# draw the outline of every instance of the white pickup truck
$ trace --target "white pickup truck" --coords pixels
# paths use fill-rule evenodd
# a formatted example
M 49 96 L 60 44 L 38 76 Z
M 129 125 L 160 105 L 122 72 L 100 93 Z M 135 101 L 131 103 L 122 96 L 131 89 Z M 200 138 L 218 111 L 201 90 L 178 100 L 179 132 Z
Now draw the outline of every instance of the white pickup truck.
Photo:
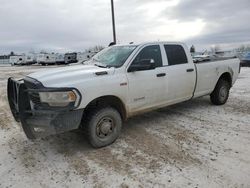
M 97 147 L 107 146 L 115 141 L 121 132 L 122 122 L 128 118 L 137 114 L 171 105 L 206 95 L 210 95 L 212 104 L 219 105 L 225 104 L 229 96 L 229 91 L 235 82 L 240 71 L 240 61 L 237 59 L 230 59 L 221 61 L 205 62 L 194 64 L 192 58 L 186 45 L 182 43 L 163 42 L 123 45 L 117 45 L 104 49 L 84 64 L 59 68 L 55 68 L 30 74 L 21 80 L 8 79 L 8 97 L 11 110 L 16 121 L 20 121 L 25 132 L 28 138 L 32 139 L 51 134 L 56 134 L 80 128 L 84 130 L 92 146 Z

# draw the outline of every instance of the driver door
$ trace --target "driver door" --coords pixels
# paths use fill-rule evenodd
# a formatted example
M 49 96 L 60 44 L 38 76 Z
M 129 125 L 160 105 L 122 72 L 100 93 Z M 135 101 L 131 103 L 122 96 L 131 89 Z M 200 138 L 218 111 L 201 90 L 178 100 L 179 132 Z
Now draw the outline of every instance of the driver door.
M 162 65 L 162 56 L 161 49 L 159 45 L 150 45 L 145 47 L 140 51 L 132 62 L 129 67 L 136 64 L 144 62 L 147 60 L 154 63 L 154 68 L 150 68 L 146 70 L 140 70 L 131 72 L 127 71 L 128 89 L 129 103 L 128 107 L 130 112 L 133 113 L 151 108 L 162 102 L 161 100 L 163 95 L 167 92 L 167 86 L 165 78 L 166 74 L 164 69 L 165 69 Z

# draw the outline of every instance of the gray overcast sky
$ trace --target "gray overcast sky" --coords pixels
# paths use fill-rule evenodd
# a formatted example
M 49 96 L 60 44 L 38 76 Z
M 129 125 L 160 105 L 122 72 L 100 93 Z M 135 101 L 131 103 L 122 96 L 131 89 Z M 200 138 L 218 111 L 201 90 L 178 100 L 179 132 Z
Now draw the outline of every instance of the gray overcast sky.
M 115 10 L 117 29 L 117 38 L 120 43 L 135 41 L 135 42 L 160 40 L 163 41 L 184 41 L 189 45 L 193 44 L 199 49 L 209 48 L 211 45 L 220 44 L 221 47 L 230 48 L 238 45 L 241 43 L 250 43 L 250 26 L 249 22 L 250 14 L 250 0 L 207 0 L 203 1 L 199 0 L 115 0 Z M 107 46 L 112 40 L 110 0 L 4 0 L 0 0 L 0 53 L 7 53 L 11 51 L 21 52 L 46 50 L 62 52 L 71 51 L 82 51 L 86 48 L 98 44 Z

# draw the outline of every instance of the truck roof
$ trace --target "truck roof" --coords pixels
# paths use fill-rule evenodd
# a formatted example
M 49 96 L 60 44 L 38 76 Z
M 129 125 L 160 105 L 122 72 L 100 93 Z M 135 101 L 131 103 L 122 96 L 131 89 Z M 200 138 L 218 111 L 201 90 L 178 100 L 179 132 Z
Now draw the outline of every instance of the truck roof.
M 186 44 L 182 42 L 170 41 L 154 41 L 150 42 L 136 42 L 124 43 L 114 45 L 116 46 L 127 46 L 129 45 L 134 46 L 132 45 L 137 46 L 145 45 L 156 44 L 175 44 L 180 45 L 184 45 Z

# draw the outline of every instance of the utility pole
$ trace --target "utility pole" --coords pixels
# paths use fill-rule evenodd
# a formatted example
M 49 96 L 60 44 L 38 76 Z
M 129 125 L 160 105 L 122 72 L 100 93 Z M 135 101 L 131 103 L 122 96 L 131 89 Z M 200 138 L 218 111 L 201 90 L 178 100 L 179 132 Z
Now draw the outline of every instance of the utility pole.
M 111 5 L 112 19 L 113 33 L 113 41 L 116 45 L 116 35 L 115 22 L 114 7 L 114 5 L 113 0 L 111 0 Z

